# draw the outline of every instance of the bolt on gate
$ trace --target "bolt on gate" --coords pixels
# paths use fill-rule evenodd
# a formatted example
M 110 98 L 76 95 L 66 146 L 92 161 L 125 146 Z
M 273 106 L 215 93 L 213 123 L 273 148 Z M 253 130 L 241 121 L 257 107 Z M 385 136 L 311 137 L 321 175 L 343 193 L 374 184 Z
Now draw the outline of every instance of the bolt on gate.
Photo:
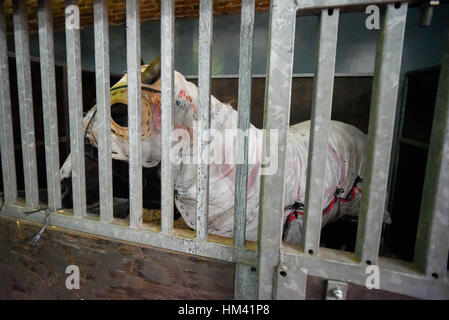
M 235 299 L 305 299 L 308 274 L 326 279 L 335 299 L 344 298 L 345 283 L 365 285 L 367 265 L 379 266 L 380 289 L 420 298 L 449 298 L 449 284 L 446 270 L 449 245 L 449 31 L 446 36 L 420 214 L 414 263 L 379 257 L 379 248 L 383 212 L 386 195 L 405 26 L 408 6 L 407 1 L 371 0 L 272 0 L 271 7 L 264 124 L 265 129 L 277 129 L 279 137 L 279 166 L 276 174 L 261 177 L 259 228 L 257 246 L 245 241 L 246 201 L 248 170 L 248 138 L 239 139 L 238 149 L 243 151 L 245 162 L 236 166 L 236 186 L 233 242 L 208 238 L 208 166 L 200 163 L 197 170 L 197 218 L 196 237 L 178 234 L 173 226 L 173 177 L 170 147 L 170 134 L 173 128 L 174 74 L 174 1 L 161 1 L 162 153 L 161 228 L 145 226 L 142 221 L 141 95 L 141 69 L 140 0 L 126 0 L 128 99 L 129 132 L 130 216 L 129 223 L 113 218 L 111 141 L 110 136 L 109 53 L 107 0 L 94 0 L 96 90 L 99 126 L 98 133 L 100 197 L 100 217 L 86 213 L 84 153 L 82 118 L 81 54 L 79 29 L 66 24 L 67 66 L 72 164 L 73 210 L 61 209 L 61 192 L 59 171 L 53 31 L 50 0 L 39 0 L 38 15 L 46 164 L 48 191 L 48 211 L 26 216 L 24 211 L 40 208 L 38 192 L 28 25 L 25 0 L 13 1 L 13 18 L 17 68 L 25 186 L 25 200 L 18 198 L 14 152 L 5 23 L 2 0 L 0 8 L 0 137 L 5 201 L 1 215 L 42 223 L 49 214 L 49 224 L 75 230 L 236 263 Z M 324 175 L 331 110 L 339 16 L 339 7 L 371 4 L 382 6 L 382 23 L 377 45 L 369 126 L 365 180 L 354 253 L 319 247 Z M 289 121 L 295 26 L 297 10 L 320 9 L 318 56 L 314 85 L 303 243 L 300 248 L 282 242 L 282 228 L 285 158 Z M 199 23 L 199 87 L 198 154 L 203 155 L 209 126 L 212 26 L 212 0 L 201 0 Z M 238 96 L 238 129 L 248 129 L 251 97 L 251 66 L 255 0 L 243 0 L 241 13 L 240 58 Z M 77 0 L 65 0 L 66 6 L 77 5 Z M 269 130 L 264 135 L 264 148 L 269 142 Z

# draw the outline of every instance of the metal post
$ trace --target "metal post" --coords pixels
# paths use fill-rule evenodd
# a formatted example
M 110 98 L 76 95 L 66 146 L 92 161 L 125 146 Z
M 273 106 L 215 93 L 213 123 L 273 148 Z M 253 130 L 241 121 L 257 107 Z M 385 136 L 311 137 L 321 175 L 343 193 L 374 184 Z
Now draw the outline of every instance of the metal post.
M 113 220 L 113 192 L 112 169 L 111 146 L 111 122 L 110 99 L 110 82 L 109 59 L 108 13 L 106 0 L 94 0 L 94 22 L 95 44 L 96 83 L 97 110 L 98 128 L 98 152 L 99 182 L 100 188 L 99 192 L 100 208 L 100 216 L 102 221 L 107 222 Z
M 17 197 L 17 185 L 15 159 L 14 148 L 14 143 L 11 108 L 9 74 L 9 68 L 7 50 L 7 42 L 5 26 L 4 7 L 4 3 L 2 0 L 0 3 L 0 143 L 1 153 L 2 171 L 5 201 L 8 203 L 15 201 Z
M 337 41 L 338 33 L 339 9 L 325 9 L 321 11 L 319 30 L 319 37 L 318 54 L 314 85 L 312 112 L 312 117 L 310 131 L 310 147 L 308 158 L 307 185 L 306 183 L 304 230 L 303 244 L 304 252 L 311 254 L 318 254 L 320 241 L 321 228 L 323 195 L 324 191 L 323 184 L 325 180 L 325 173 L 328 145 L 328 138 L 331 115 Z
M 364 264 L 377 264 L 383 216 L 384 212 L 390 160 L 392 140 L 394 129 L 394 120 L 396 111 L 402 52 L 407 10 L 407 4 L 401 4 L 396 8 L 394 4 L 389 4 L 382 14 L 383 21 L 377 45 L 376 60 L 371 103 L 367 148 L 367 154 L 364 175 L 364 191 L 361 202 L 357 234 L 356 253 L 357 258 Z
M 67 67 L 68 97 L 69 101 L 70 140 L 71 150 L 72 172 L 73 210 L 75 216 L 82 217 L 86 214 L 85 170 L 84 155 L 83 115 L 82 94 L 81 54 L 80 49 L 79 16 L 79 9 L 77 6 L 78 0 L 65 0 L 66 7 L 65 11 L 66 23 L 65 27 L 66 37 Z
M 22 150 L 24 173 L 24 180 L 27 207 L 35 208 L 39 206 L 38 184 L 36 155 L 33 104 L 30 60 L 28 32 L 28 19 L 26 9 L 26 0 L 19 0 L 13 2 L 13 11 L 14 35 L 16 51 L 17 79 L 19 102 L 21 130 Z
M 244 0 L 242 3 L 241 15 L 239 73 L 238 106 L 238 114 L 237 151 L 239 154 L 243 153 L 243 164 L 236 164 L 234 227 L 234 246 L 240 249 L 245 249 L 246 220 L 247 204 L 248 159 L 248 131 L 250 127 L 251 94 L 252 78 L 252 54 L 255 4 L 255 0 Z M 234 299 L 254 299 L 256 295 L 255 289 L 256 285 L 255 281 L 248 281 L 248 279 L 255 279 L 255 277 L 251 277 L 251 270 L 252 266 L 238 262 L 236 265 L 235 290 Z M 242 158 L 238 155 L 238 159 Z
M 444 279 L 447 275 L 447 268 L 449 245 L 449 137 L 449 29 L 446 34 L 446 43 L 442 61 L 431 136 L 427 162 L 426 173 L 422 197 L 420 215 L 417 238 L 415 248 L 415 262 L 426 274 L 435 278 L 440 277 Z
M 209 167 L 207 161 L 203 161 L 208 159 L 208 149 L 210 122 L 210 87 L 211 61 L 212 25 L 212 0 L 200 0 L 199 31 L 199 74 L 198 78 L 199 90 L 198 131 L 198 147 L 197 192 L 197 223 L 196 228 L 197 238 L 201 240 L 207 240 L 208 228 L 208 209 L 209 187 Z
M 273 299 L 273 280 L 280 261 L 283 216 L 284 210 L 284 176 L 286 155 L 287 135 L 289 128 L 294 42 L 296 15 L 296 3 L 292 0 L 273 0 L 271 4 L 270 15 L 269 50 L 265 98 L 264 126 L 263 163 L 267 163 L 266 149 L 270 142 L 270 130 L 277 130 L 279 139 L 278 144 L 278 169 L 273 175 L 262 175 L 261 180 L 258 238 L 258 295 L 259 299 Z
M 141 67 L 140 69 L 141 53 L 140 22 L 140 0 L 126 0 L 127 46 L 127 62 L 128 84 L 128 128 L 129 150 L 129 174 L 130 214 L 130 227 L 139 227 L 142 223 L 142 165 L 141 142 Z
M 174 188 L 171 155 L 171 136 L 173 128 L 174 110 L 173 103 L 174 99 L 174 23 L 175 19 L 174 14 L 174 4 L 173 0 L 161 1 L 161 108 L 162 128 L 161 127 L 162 144 L 161 173 L 163 178 L 161 181 L 161 223 L 162 233 L 171 234 L 173 230 L 173 213 L 174 209 L 173 202 L 173 192 Z
M 39 0 L 38 14 L 39 32 L 40 65 L 41 69 L 42 99 L 44 122 L 45 147 L 47 178 L 48 207 L 55 210 L 62 207 L 61 200 L 61 188 L 59 170 L 60 167 L 59 156 L 58 124 L 57 117 L 56 91 L 55 75 L 54 52 L 53 29 L 51 8 L 51 4 L 49 0 Z

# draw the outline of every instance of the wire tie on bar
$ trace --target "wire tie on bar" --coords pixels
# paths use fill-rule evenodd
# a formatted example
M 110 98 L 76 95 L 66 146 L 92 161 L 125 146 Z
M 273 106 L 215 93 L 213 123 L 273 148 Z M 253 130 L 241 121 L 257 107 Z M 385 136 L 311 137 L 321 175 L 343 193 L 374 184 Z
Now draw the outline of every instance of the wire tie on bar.
M 41 212 L 46 212 L 45 222 L 43 226 L 40 230 L 33 238 L 29 243 L 30 245 L 34 245 L 40 240 L 41 236 L 47 227 L 49 223 L 50 213 L 52 212 L 57 213 L 58 211 L 64 209 L 62 208 L 58 209 L 42 208 L 37 210 L 31 211 L 27 211 L 23 213 L 27 216 L 28 216 L 34 213 Z

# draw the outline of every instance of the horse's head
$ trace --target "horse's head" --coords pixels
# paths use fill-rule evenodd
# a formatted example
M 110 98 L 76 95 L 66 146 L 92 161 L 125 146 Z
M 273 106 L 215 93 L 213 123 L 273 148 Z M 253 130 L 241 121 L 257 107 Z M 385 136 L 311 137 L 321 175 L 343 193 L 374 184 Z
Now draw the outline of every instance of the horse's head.
M 145 167 L 152 167 L 157 166 L 161 159 L 161 137 L 160 133 L 161 127 L 160 109 L 161 104 L 160 83 L 160 57 L 152 63 L 141 67 L 141 97 L 142 159 L 142 165 Z M 128 161 L 128 78 L 126 74 L 110 89 L 111 135 L 111 144 L 112 158 L 116 160 Z M 99 117 L 96 104 L 88 111 L 83 120 L 83 132 L 92 146 L 97 147 L 98 139 L 98 117 Z M 91 157 L 85 155 L 86 173 L 86 190 L 88 195 L 92 193 L 89 188 L 98 188 L 98 176 L 94 174 L 87 174 L 99 171 L 96 161 L 92 161 Z M 61 169 L 61 179 L 63 183 L 64 194 L 71 194 L 71 157 L 69 156 L 64 163 Z M 96 183 L 88 179 L 96 179 Z
M 161 158 L 160 151 L 160 103 L 161 98 L 160 89 L 160 59 L 158 58 L 150 65 L 141 67 L 141 120 L 142 158 L 144 167 L 154 167 L 159 163 Z M 110 92 L 111 132 L 111 142 L 112 158 L 117 160 L 128 161 L 128 79 L 126 74 L 112 87 Z M 98 135 L 98 115 L 96 105 L 85 116 L 83 124 L 85 135 L 93 146 L 97 147 Z

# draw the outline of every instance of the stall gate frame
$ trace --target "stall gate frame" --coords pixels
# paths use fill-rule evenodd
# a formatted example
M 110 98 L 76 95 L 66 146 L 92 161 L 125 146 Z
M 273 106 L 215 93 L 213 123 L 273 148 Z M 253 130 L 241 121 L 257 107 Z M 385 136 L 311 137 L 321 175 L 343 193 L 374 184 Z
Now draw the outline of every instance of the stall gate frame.
M 61 209 L 61 200 L 55 82 L 53 29 L 50 0 L 38 0 L 38 16 L 46 163 L 48 190 L 48 209 L 26 216 L 24 212 L 47 205 L 39 203 L 26 0 L 13 1 L 13 19 L 16 54 L 26 199 L 18 198 L 13 138 L 7 45 L 3 1 L 0 6 L 0 136 L 5 203 L 0 215 L 42 223 L 48 217 L 51 225 L 108 237 L 235 263 L 235 299 L 302 299 L 306 298 L 307 276 L 316 276 L 328 280 L 328 297 L 344 300 L 347 282 L 365 286 L 371 270 L 378 270 L 380 289 L 419 298 L 449 299 L 449 283 L 446 269 L 449 245 L 449 32 L 447 32 L 440 77 L 413 263 L 378 256 L 397 101 L 404 34 L 408 5 L 407 1 L 369 0 L 272 0 L 270 11 L 269 45 L 264 116 L 264 149 L 270 138 L 270 129 L 277 129 L 279 138 L 279 168 L 275 174 L 261 177 L 258 243 L 245 241 L 246 187 L 248 172 L 248 140 L 238 139 L 238 148 L 244 152 L 245 163 L 236 166 L 236 190 L 233 240 L 207 234 L 208 169 L 206 165 L 198 165 L 197 231 L 185 235 L 173 228 L 173 175 L 170 156 L 170 133 L 173 128 L 174 62 L 174 0 L 161 1 L 162 161 L 161 227 L 142 223 L 142 168 L 140 130 L 140 55 L 140 0 L 126 0 L 128 96 L 129 119 L 130 221 L 113 218 L 111 143 L 110 139 L 109 52 L 107 0 L 94 0 L 96 87 L 99 126 L 99 175 L 100 187 L 100 217 L 86 212 L 81 72 L 80 31 L 66 23 L 67 65 L 73 193 L 73 210 Z M 367 6 L 372 4 L 381 6 L 381 26 L 377 44 L 368 137 L 366 170 L 354 253 L 319 247 L 322 205 L 324 170 L 331 111 L 339 15 L 339 8 L 349 6 Z M 295 27 L 298 10 L 320 10 L 318 51 L 314 85 L 303 243 L 300 247 L 282 243 L 282 228 L 285 157 L 289 122 Z M 199 84 L 198 153 L 203 154 L 209 123 L 212 27 L 212 0 L 201 0 L 199 23 Z M 255 0 L 242 0 L 238 100 L 238 129 L 249 128 L 251 96 L 252 43 L 254 23 Z M 66 7 L 77 5 L 77 0 L 65 0 Z

